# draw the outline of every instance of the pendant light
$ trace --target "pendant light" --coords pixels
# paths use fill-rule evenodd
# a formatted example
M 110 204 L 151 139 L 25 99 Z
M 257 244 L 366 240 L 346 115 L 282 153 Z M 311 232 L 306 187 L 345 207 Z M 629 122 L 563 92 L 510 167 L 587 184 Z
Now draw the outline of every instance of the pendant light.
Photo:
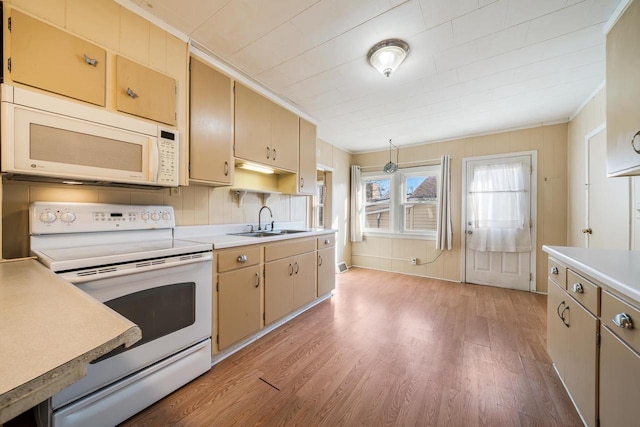
M 393 144 L 391 138 L 389 141 L 390 146 L 389 149 L 389 162 L 385 165 L 383 169 L 384 173 L 391 174 L 397 171 L 398 169 L 398 155 L 399 148 Z M 396 147 L 396 163 L 391 162 L 391 155 L 392 147 Z
M 371 65 L 384 75 L 388 77 L 392 74 L 404 60 L 409 52 L 409 45 L 402 40 L 396 39 L 388 39 L 380 42 L 373 46 L 368 52 L 367 57 Z

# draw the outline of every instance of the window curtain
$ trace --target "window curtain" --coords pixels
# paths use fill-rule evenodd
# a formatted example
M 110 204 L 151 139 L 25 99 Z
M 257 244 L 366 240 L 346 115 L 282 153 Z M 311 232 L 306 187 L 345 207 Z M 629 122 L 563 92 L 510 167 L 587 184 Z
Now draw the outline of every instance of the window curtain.
M 468 244 L 470 249 L 481 251 L 510 252 L 525 252 L 531 250 L 530 222 L 527 199 L 529 195 L 525 186 L 525 174 L 529 173 L 521 162 L 516 163 L 477 166 L 474 170 L 468 196 L 471 209 L 471 235 Z
M 364 218 L 363 212 L 364 206 L 364 196 L 361 178 L 361 167 L 356 165 L 351 165 L 351 176 L 350 219 L 350 240 L 353 242 L 360 242 L 363 240 Z
M 443 250 L 452 250 L 452 244 L 451 208 L 451 190 L 450 167 L 451 158 L 447 155 L 442 155 L 441 162 L 440 173 L 438 183 L 438 203 L 437 207 L 438 211 L 437 217 L 436 238 L 436 249 Z

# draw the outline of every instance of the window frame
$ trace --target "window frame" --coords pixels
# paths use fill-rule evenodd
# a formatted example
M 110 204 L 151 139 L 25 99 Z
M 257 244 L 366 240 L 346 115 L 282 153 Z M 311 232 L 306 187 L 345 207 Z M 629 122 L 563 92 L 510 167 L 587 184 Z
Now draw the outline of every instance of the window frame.
M 390 226 L 389 230 L 382 230 L 375 228 L 366 228 L 366 218 L 362 218 L 365 225 L 363 232 L 366 235 L 382 237 L 386 236 L 393 237 L 412 238 L 430 240 L 435 240 L 436 236 L 436 230 L 405 230 L 405 210 L 409 205 L 414 206 L 420 204 L 437 204 L 440 196 L 438 193 L 435 201 L 423 202 L 413 202 L 407 203 L 406 198 L 406 191 L 405 184 L 406 178 L 414 176 L 431 175 L 435 176 L 439 180 L 440 178 L 440 164 L 400 169 L 391 175 L 378 172 L 362 172 L 362 179 L 363 192 L 365 199 L 361 215 L 366 216 L 366 182 L 376 179 L 390 179 L 390 206 L 389 210 L 390 214 L 389 222 Z

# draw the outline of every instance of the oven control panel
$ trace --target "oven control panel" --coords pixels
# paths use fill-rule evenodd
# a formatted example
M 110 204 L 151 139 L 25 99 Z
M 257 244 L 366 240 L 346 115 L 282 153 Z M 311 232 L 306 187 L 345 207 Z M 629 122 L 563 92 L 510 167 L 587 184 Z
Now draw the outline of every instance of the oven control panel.
M 167 229 L 175 227 L 175 219 L 173 207 L 156 205 L 124 205 L 92 203 L 33 202 L 30 207 L 30 234 L 43 234 L 129 230 Z

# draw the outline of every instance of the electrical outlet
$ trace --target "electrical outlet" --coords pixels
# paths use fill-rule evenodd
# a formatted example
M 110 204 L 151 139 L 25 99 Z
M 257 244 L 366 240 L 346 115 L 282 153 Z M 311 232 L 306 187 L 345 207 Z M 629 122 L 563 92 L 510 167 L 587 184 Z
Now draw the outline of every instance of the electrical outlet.
M 411 258 L 411 264 L 413 265 L 417 265 L 417 258 Z
M 181 195 L 181 191 L 180 187 L 172 187 L 168 190 L 170 191 L 170 196 L 179 196 Z

